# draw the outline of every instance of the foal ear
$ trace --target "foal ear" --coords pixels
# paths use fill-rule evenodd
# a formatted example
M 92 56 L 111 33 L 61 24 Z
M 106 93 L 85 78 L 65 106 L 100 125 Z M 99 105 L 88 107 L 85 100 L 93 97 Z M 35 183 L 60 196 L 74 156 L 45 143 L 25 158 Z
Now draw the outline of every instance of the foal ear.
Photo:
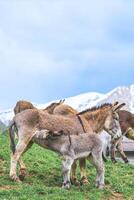
M 122 103 L 120 104 L 115 107 L 114 106 L 114 111 L 118 111 L 119 110 L 124 106 L 127 104 L 124 103 Z

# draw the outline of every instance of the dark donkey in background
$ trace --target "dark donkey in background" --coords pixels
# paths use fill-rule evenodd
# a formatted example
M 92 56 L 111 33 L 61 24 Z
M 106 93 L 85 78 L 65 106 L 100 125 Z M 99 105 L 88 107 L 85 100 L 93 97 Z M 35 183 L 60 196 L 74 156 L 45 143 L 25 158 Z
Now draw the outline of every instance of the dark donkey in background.
M 11 142 L 13 153 L 11 156 L 11 168 L 10 175 L 13 180 L 18 180 L 18 178 L 16 174 L 16 167 L 17 163 L 20 159 L 20 157 L 23 153 L 28 147 L 28 146 L 32 144 L 32 138 L 36 133 L 36 131 L 41 131 L 39 130 L 46 129 L 52 131 L 64 131 L 65 134 L 72 135 L 78 135 L 85 132 L 92 133 L 93 133 L 93 130 L 85 117 L 89 112 L 90 114 L 90 109 L 83 112 L 84 113 L 78 113 L 81 115 L 74 115 L 70 117 L 59 115 L 48 114 L 48 113 L 38 109 L 29 109 L 17 114 L 14 118 L 10 126 L 10 130 Z M 104 104 L 97 108 L 96 108 L 98 119 L 96 116 L 96 125 L 98 126 L 99 124 L 108 131 L 112 134 L 116 134 L 117 128 L 119 128 L 118 115 L 116 112 L 117 107 L 111 104 Z M 11 131 L 13 126 L 17 127 L 18 133 L 17 131 L 19 141 L 15 150 L 14 146 Z M 25 168 L 24 163 L 20 162 L 20 168 L 24 170 Z
M 124 110 L 119 110 L 118 112 L 119 118 L 120 128 L 121 126 L 122 135 L 128 138 L 129 139 L 134 140 L 134 114 L 131 113 L 131 112 Z M 128 161 L 127 157 L 124 152 L 123 150 L 122 137 L 121 138 L 113 139 L 112 138 L 111 153 L 111 158 L 114 163 L 116 162 L 115 155 L 115 150 L 117 147 L 117 149 L 125 163 L 128 163 Z

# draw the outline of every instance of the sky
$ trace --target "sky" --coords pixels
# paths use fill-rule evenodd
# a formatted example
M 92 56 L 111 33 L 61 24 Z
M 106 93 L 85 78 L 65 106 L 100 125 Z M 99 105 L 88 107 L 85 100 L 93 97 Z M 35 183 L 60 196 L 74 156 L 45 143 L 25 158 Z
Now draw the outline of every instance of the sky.
M 55 100 L 77 95 L 82 93 L 93 92 L 106 93 L 118 86 L 126 86 L 134 84 L 134 0 L 93 0 L 27 0 L 0 0 L 0 109 L 5 109 L 13 107 L 19 99 L 23 99 L 40 104 Z

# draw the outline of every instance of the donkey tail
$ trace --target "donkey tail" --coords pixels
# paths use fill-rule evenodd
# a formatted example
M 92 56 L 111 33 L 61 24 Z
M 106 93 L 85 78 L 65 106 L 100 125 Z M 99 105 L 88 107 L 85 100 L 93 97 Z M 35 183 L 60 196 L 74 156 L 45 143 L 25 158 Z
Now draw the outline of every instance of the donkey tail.
M 9 127 L 9 131 L 10 143 L 10 147 L 14 155 L 16 149 L 15 138 L 14 129 L 15 125 L 15 121 L 13 119 L 10 123 Z

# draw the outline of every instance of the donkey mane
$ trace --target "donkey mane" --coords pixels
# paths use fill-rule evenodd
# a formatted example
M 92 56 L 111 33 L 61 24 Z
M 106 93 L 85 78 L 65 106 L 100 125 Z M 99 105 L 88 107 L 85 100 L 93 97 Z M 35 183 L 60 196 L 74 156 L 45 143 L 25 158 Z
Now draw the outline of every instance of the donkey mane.
M 81 115 L 87 112 L 91 111 L 95 111 L 99 109 L 101 109 L 108 106 L 112 107 L 112 104 L 110 103 L 105 103 L 99 106 L 95 106 L 91 108 L 89 108 L 78 113 L 77 114 L 77 115 Z

